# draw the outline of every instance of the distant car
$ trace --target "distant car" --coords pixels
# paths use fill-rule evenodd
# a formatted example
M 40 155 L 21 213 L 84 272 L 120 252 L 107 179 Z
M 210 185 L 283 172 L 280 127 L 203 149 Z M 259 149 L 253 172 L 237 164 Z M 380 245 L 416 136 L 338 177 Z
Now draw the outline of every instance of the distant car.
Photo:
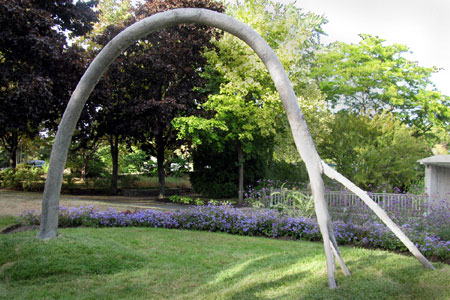
M 46 161 L 40 160 L 32 160 L 25 163 L 28 165 L 30 165 L 37 168 L 42 168 L 44 166 L 45 162 Z

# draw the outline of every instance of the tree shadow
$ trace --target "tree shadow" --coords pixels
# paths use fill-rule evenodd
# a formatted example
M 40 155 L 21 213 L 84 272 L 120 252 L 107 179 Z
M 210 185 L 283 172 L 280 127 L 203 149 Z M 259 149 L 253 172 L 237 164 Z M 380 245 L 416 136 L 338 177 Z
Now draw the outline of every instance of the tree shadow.
M 264 255 L 238 262 L 216 274 L 213 279 L 197 288 L 196 290 L 184 295 L 183 299 L 193 299 L 197 298 L 208 299 L 216 299 L 219 292 L 222 299 L 267 299 L 266 293 L 293 286 L 310 275 L 312 271 L 306 268 L 304 269 L 298 268 L 298 264 L 313 262 L 315 265 L 317 254 L 313 253 L 306 255 L 300 254 L 301 257 L 291 254 L 281 252 L 276 254 Z M 324 277 L 325 282 L 327 277 Z
M 216 274 L 212 280 L 207 283 L 201 285 L 195 290 L 179 297 L 181 299 L 221 299 L 234 300 L 243 299 L 247 300 L 258 299 L 359 299 L 404 299 L 448 299 L 448 289 L 438 277 L 444 278 L 450 273 L 450 267 L 442 271 L 436 270 L 432 271 L 424 269 L 421 264 L 412 258 L 381 251 L 374 251 L 373 255 L 367 255 L 360 258 L 350 258 L 345 262 L 353 275 L 344 276 L 339 267 L 335 273 L 338 288 L 334 290 L 328 289 L 325 261 L 323 255 L 312 254 L 300 257 L 290 254 L 283 257 L 283 253 L 260 256 L 239 262 Z M 347 249 L 351 251 L 359 251 L 359 249 Z

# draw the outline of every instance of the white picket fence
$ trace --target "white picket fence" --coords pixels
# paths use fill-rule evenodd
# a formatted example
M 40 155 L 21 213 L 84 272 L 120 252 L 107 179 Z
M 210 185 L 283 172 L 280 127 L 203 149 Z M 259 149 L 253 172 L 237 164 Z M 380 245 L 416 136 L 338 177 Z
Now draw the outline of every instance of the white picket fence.
M 429 199 L 427 195 L 402 194 L 386 193 L 369 193 L 369 196 L 378 204 L 384 209 L 415 210 L 419 210 L 423 208 L 425 203 L 427 203 Z M 338 207 L 353 206 L 362 202 L 360 198 L 353 193 L 349 192 L 331 191 L 326 193 L 326 197 L 329 207 L 337 206 Z
M 410 210 L 420 210 L 424 208 L 424 204 L 428 202 L 428 195 L 401 194 L 387 193 L 368 193 L 370 197 L 384 209 Z M 351 207 L 362 204 L 362 200 L 352 192 L 346 191 L 329 191 L 324 194 L 330 208 L 338 208 Z M 273 206 L 279 204 L 292 205 L 293 197 L 292 192 L 285 190 L 272 190 L 270 195 L 269 206 Z M 310 196 L 310 192 L 302 192 L 305 196 Z

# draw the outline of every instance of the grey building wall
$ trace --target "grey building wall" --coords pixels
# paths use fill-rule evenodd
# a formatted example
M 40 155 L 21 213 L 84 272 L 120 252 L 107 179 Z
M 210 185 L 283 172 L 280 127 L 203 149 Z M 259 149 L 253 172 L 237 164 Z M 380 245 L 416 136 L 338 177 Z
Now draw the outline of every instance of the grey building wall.
M 450 168 L 446 167 L 438 166 L 436 165 L 426 164 L 425 181 L 425 189 L 427 194 L 433 199 L 439 201 L 443 199 L 450 201 Z

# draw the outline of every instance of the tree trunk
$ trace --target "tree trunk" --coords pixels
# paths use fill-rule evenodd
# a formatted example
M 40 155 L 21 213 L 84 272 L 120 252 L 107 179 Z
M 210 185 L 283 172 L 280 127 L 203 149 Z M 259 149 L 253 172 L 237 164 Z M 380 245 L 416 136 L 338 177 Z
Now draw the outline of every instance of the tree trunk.
M 17 132 L 13 131 L 11 135 L 6 137 L 2 139 L 2 143 L 4 147 L 9 153 L 9 167 L 13 169 L 17 168 L 17 152 L 19 144 L 19 138 Z
M 165 197 L 165 170 L 164 166 L 165 152 L 165 147 L 164 138 L 162 134 L 163 133 L 156 135 L 156 140 L 157 146 L 156 144 L 157 152 L 157 165 L 158 171 L 159 193 L 159 198 L 162 199 Z
M 86 182 L 87 169 L 88 167 L 89 158 L 88 156 L 84 156 L 83 159 L 83 163 L 82 168 L 80 172 L 80 175 L 83 182 Z
M 243 204 L 244 184 L 244 154 L 241 143 L 239 144 L 237 148 L 238 152 L 238 156 L 239 176 L 238 195 L 238 206 L 240 206 Z
M 9 164 L 10 168 L 15 169 L 17 165 L 17 146 L 14 147 L 13 146 L 9 152 L 10 152 L 9 160 Z
M 112 161 L 112 170 L 111 185 L 110 190 L 111 194 L 115 195 L 117 194 L 118 180 L 118 169 L 119 143 L 119 136 L 115 135 L 114 135 L 110 137 L 110 146 Z

